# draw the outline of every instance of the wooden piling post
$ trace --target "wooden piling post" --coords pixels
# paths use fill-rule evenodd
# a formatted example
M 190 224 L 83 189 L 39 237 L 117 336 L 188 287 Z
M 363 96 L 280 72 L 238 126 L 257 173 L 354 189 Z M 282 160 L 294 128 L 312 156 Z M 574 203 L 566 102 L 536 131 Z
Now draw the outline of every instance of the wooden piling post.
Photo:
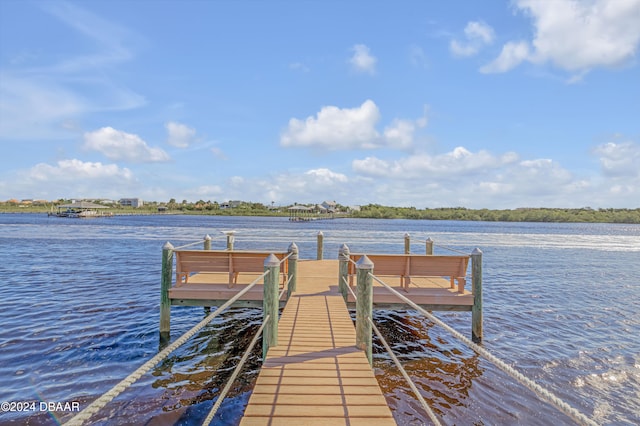
M 372 326 L 368 319 L 372 318 L 373 296 L 372 286 L 373 282 L 372 276 L 374 265 L 366 255 L 363 255 L 356 264 L 357 279 L 356 322 L 356 347 L 362 350 L 364 350 L 370 365 L 372 365 Z
M 323 240 L 324 236 L 322 232 L 323 231 L 319 231 L 317 235 L 317 260 L 322 260 L 323 258 Z
M 263 359 L 266 358 L 269 347 L 277 346 L 278 342 L 278 316 L 279 312 L 278 287 L 280 267 L 280 263 L 278 258 L 274 254 L 270 254 L 264 261 L 264 271 L 269 273 L 264 277 L 263 294 L 263 321 L 268 316 L 270 316 L 269 324 L 264 328 L 263 341 Z
M 471 268 L 472 272 L 472 290 L 474 297 L 474 303 L 472 307 L 472 341 L 476 343 L 480 343 L 483 336 L 483 325 L 482 302 L 482 252 L 479 248 L 475 248 L 471 254 L 471 258 L 472 264 Z
M 410 235 L 407 233 L 405 233 L 404 238 L 404 253 L 406 254 L 410 254 Z
M 234 250 L 235 231 L 224 231 L 222 232 L 226 235 L 227 243 L 226 248 L 229 252 Z
M 344 244 L 340 247 L 338 256 L 339 260 L 339 275 L 338 279 L 339 289 L 346 303 L 348 297 L 348 277 L 349 257 L 350 251 L 347 245 Z
M 168 292 L 171 287 L 172 282 L 173 262 L 173 253 L 174 247 L 169 241 L 163 245 L 162 252 L 161 287 L 160 302 L 160 322 L 159 326 L 161 346 L 163 341 L 168 341 L 170 336 L 170 322 L 171 306 Z
M 295 243 L 291 243 L 288 248 L 288 252 L 292 254 L 288 257 L 288 279 L 289 281 L 287 293 L 287 299 L 288 301 L 292 293 L 296 291 L 297 281 L 297 271 L 298 253 L 298 248 Z
M 203 249 L 206 250 L 211 250 L 211 243 L 212 239 L 210 235 L 206 234 L 204 238 Z M 210 308 L 209 306 L 205 306 L 204 309 L 204 314 L 206 315 L 210 314 Z
M 433 255 L 433 247 L 434 243 L 432 239 L 429 236 L 426 240 L 426 255 Z

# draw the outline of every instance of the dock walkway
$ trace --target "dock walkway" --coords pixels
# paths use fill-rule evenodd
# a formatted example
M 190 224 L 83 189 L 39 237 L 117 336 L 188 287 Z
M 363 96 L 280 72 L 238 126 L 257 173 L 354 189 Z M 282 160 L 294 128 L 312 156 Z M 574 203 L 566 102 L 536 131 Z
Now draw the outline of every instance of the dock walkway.
M 280 318 L 278 334 L 278 345 L 269 349 L 265 360 L 241 422 L 241 426 L 266 425 L 276 426 L 281 425 L 392 425 L 396 424 L 364 352 L 355 347 L 355 329 L 349 313 L 337 285 L 338 260 L 325 260 L 321 261 L 299 261 L 297 291 L 292 294 Z

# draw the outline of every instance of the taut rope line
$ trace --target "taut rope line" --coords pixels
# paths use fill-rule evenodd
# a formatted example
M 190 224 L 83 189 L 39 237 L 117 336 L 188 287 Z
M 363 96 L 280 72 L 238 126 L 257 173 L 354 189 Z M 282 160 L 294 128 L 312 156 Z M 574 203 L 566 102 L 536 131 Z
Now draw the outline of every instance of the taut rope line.
M 97 399 L 82 411 L 65 423 L 65 426 L 70 426 L 81 425 L 92 417 L 96 413 L 112 400 L 125 390 L 175 350 L 186 342 L 223 311 L 232 304 L 253 287 L 271 271 L 267 271 L 226 302 L 170 345 L 164 349 L 116 385 L 110 390 Z
M 370 317 L 367 317 L 368 322 L 371 324 L 373 329 L 385 348 L 410 387 L 414 394 L 418 399 L 424 409 L 435 426 L 441 426 L 440 422 L 431 408 L 422 396 L 416 386 L 403 367 L 384 338 L 381 333 L 375 325 Z
M 496 365 L 496 366 L 542 398 L 553 405 L 576 422 L 580 424 L 592 426 L 598 426 L 598 424 L 550 392 L 490 353 L 487 350 L 476 344 L 451 327 L 446 324 L 385 283 L 374 275 L 370 273 L 373 279 L 382 285 L 406 303 L 423 314 L 429 319 L 446 330 L 480 355 Z
M 267 323 L 271 320 L 271 316 L 267 315 L 258 331 L 253 338 L 245 352 L 224 387 L 214 405 L 205 419 L 202 424 L 205 425 L 209 425 L 213 419 L 235 380 L 242 369 L 247 360 L 249 355 L 255 346 Z

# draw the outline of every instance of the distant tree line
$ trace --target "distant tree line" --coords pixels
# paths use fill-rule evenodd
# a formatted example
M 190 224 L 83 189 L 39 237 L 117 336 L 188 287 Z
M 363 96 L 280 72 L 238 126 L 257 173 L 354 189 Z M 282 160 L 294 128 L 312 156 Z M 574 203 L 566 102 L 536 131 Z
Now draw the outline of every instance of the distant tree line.
M 338 204 L 337 209 L 342 217 L 388 219 L 456 220 L 467 221 L 540 222 L 594 222 L 640 224 L 640 208 L 630 209 L 601 208 L 595 209 L 587 207 L 571 209 L 559 208 L 525 208 L 496 210 L 488 209 L 470 209 L 462 207 L 444 208 L 430 208 L 418 209 L 414 207 L 394 207 L 372 204 L 361 206 L 359 210 L 350 210 L 346 207 Z M 120 213 L 154 214 L 158 213 L 173 214 L 198 214 L 240 216 L 288 216 L 288 206 L 275 207 L 256 202 L 237 202 L 231 207 L 212 201 L 197 200 L 197 202 L 179 201 L 172 199 L 166 202 L 145 201 L 143 206 L 138 208 L 115 206 L 111 205 L 111 212 Z M 49 204 L 24 206 L 9 202 L 0 202 L 0 212 L 45 212 L 60 204 L 68 203 L 70 201 L 61 199 Z
M 392 219 L 397 218 L 435 220 L 491 221 L 518 222 L 595 222 L 640 224 L 640 208 L 634 209 L 617 209 L 609 208 L 593 209 L 588 207 L 572 209 L 558 208 L 522 208 L 510 210 L 470 209 L 462 207 L 448 208 L 433 208 L 417 209 L 413 207 L 390 207 L 377 204 L 370 204 L 365 206 L 361 206 L 360 211 L 352 212 L 352 217 L 365 218 L 381 218 Z

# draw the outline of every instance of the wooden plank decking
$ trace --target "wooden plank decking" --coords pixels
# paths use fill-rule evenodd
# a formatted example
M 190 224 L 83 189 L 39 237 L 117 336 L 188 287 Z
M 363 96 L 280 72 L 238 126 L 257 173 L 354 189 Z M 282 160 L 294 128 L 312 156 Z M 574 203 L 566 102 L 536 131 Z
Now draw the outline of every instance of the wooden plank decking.
M 364 352 L 356 348 L 355 328 L 346 305 L 338 288 L 338 260 L 302 260 L 298 262 L 297 289 L 287 303 L 279 321 L 278 344 L 269 349 L 241 422 L 242 426 L 265 425 L 367 425 L 396 425 Z M 409 286 L 403 286 L 404 278 L 392 275 L 379 277 L 416 303 L 430 310 L 471 310 L 475 296 L 467 290 L 460 292 L 451 288 L 449 280 L 438 277 L 411 277 Z M 240 273 L 236 284 L 230 289 L 227 273 L 199 273 L 190 277 L 188 283 L 169 289 L 169 299 L 173 305 L 197 305 L 212 306 L 221 301 L 226 301 L 261 274 L 255 273 Z M 405 306 L 383 286 L 373 281 L 373 304 L 380 306 Z M 259 284 L 243 296 L 237 304 L 262 304 L 263 286 Z M 347 302 L 354 303 L 353 297 L 349 293 Z
M 292 295 L 283 312 L 279 324 L 278 346 L 270 347 L 241 422 L 242 426 L 265 425 L 396 425 L 364 352 L 355 348 L 355 329 L 349 313 L 337 287 L 338 260 L 299 261 L 297 291 Z

